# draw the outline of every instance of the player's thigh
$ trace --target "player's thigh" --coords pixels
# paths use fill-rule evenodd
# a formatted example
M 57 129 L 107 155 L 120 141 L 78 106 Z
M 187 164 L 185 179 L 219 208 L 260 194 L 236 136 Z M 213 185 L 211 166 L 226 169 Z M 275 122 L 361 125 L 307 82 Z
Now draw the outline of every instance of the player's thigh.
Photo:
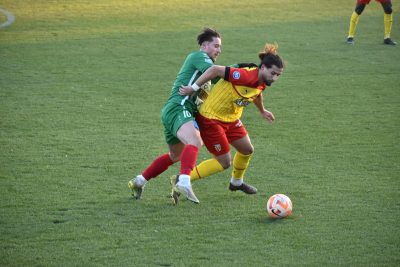
M 197 116 L 196 119 L 199 126 L 200 130 L 201 137 L 208 151 L 214 155 L 219 156 L 230 152 L 230 147 L 229 142 L 225 134 L 225 130 L 222 124 L 215 120 L 211 120 L 201 116 Z
M 254 148 L 248 135 L 245 136 L 232 142 L 231 143 L 232 146 L 239 152 L 244 155 L 249 155 L 253 153 L 254 152 Z
M 240 120 L 238 120 L 230 125 L 230 126 L 226 131 L 226 135 L 228 139 L 230 144 L 235 147 L 236 150 L 243 154 L 247 155 L 253 153 L 253 147 L 249 138 L 248 133 L 245 127 Z
M 202 142 L 196 121 L 194 119 L 186 122 L 181 125 L 177 131 L 176 135 L 182 143 L 186 144 L 190 144 L 195 146 L 200 147 L 202 146 Z
M 189 111 L 185 109 L 185 107 L 178 104 L 168 103 L 163 109 L 161 115 L 161 119 L 164 126 L 164 132 L 165 138 L 167 143 L 172 145 L 183 141 L 178 138 L 177 133 L 178 131 L 185 123 L 190 122 L 194 123 L 194 118 L 193 114 Z

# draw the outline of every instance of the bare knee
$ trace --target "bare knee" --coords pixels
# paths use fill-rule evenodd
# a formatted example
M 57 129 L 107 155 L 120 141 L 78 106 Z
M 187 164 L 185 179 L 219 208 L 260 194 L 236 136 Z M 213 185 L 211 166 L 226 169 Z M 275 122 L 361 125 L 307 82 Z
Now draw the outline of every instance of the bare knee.
M 220 164 L 224 169 L 228 169 L 232 164 L 232 159 L 230 153 L 229 154 L 225 154 L 220 156 L 217 156 L 216 158 Z
M 225 169 L 228 169 L 232 164 L 232 160 L 228 160 L 230 161 L 221 161 L 223 162 L 220 161 L 221 166 Z
M 254 147 L 251 145 L 247 147 L 240 150 L 239 152 L 244 155 L 250 155 L 254 153 Z
M 169 145 L 169 154 L 170 158 L 174 163 L 179 161 L 180 160 L 180 156 L 184 148 L 184 144 L 180 143 L 176 143 L 178 144 Z
M 188 144 L 195 146 L 198 148 L 202 148 L 201 147 L 203 144 L 202 140 L 199 136 L 198 138 L 195 138 L 191 139 L 191 140 Z
M 170 152 L 169 155 L 171 159 L 174 163 L 179 161 L 180 159 L 180 152 L 179 154 L 172 152 Z

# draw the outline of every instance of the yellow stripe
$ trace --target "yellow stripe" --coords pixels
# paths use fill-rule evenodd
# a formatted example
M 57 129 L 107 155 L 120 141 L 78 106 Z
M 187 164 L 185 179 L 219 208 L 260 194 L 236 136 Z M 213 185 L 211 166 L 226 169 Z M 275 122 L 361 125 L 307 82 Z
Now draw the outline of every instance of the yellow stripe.
M 205 102 L 201 106 L 199 111 L 201 115 L 210 119 L 214 119 L 226 122 L 232 122 L 240 118 L 242 114 L 244 106 L 239 104 L 242 104 L 248 102 L 252 102 L 258 95 L 261 91 L 260 89 L 242 86 L 236 86 L 236 90 L 231 83 L 224 80 L 220 80 L 217 84 L 214 85 Z

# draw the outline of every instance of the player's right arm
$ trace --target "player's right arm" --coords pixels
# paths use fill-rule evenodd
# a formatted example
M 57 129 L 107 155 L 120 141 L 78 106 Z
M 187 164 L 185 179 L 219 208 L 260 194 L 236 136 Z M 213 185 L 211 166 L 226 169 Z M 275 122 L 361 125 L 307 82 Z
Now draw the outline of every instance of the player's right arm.
M 262 117 L 266 119 L 268 122 L 272 122 L 276 119 L 275 118 L 273 114 L 273 113 L 266 109 L 265 109 L 263 101 L 263 96 L 261 92 L 253 102 L 255 106 L 256 106 L 260 113 Z
M 225 72 L 227 67 L 218 65 L 214 65 L 210 67 L 196 80 L 196 82 L 195 83 L 191 85 L 185 86 L 182 85 L 179 90 L 180 95 L 189 95 L 198 90 L 205 83 L 218 77 L 223 78 L 225 77 Z

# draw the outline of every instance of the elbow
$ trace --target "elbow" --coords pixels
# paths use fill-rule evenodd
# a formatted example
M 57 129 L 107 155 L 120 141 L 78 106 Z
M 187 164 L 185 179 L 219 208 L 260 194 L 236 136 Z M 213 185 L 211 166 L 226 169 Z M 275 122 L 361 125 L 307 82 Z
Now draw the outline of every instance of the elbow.
M 211 66 L 210 70 L 211 74 L 211 79 L 218 78 L 216 77 L 224 78 L 225 72 L 225 66 L 216 65 L 212 65 L 214 66 Z

